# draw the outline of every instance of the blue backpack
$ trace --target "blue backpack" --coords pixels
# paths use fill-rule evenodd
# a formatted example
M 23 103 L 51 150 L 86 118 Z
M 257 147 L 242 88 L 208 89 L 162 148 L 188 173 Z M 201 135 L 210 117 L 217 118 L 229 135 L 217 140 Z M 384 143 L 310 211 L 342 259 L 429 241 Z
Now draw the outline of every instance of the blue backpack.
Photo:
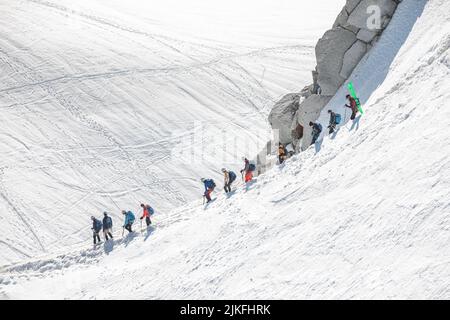
M 94 222 L 94 230 L 96 231 L 100 231 L 102 228 L 102 222 L 96 219 Z
M 112 218 L 108 216 L 108 217 L 105 218 L 104 221 L 103 225 L 105 229 L 111 229 L 113 225 Z
M 342 119 L 342 118 L 340 114 L 336 114 L 335 117 L 335 124 L 340 124 Z
M 234 181 L 237 177 L 235 173 L 231 171 L 229 173 L 229 177 L 230 181 Z
M 147 209 L 150 215 L 153 215 L 154 213 L 154 209 L 150 206 L 146 206 Z
M 135 218 L 134 214 L 130 211 L 127 213 L 128 221 L 129 223 L 133 224 L 135 220 Z
M 253 172 L 254 171 L 256 170 L 256 165 L 252 163 L 250 164 L 249 165 L 249 171 Z
M 215 182 L 211 179 L 205 181 L 205 185 L 208 189 L 212 189 L 216 187 L 216 186 Z

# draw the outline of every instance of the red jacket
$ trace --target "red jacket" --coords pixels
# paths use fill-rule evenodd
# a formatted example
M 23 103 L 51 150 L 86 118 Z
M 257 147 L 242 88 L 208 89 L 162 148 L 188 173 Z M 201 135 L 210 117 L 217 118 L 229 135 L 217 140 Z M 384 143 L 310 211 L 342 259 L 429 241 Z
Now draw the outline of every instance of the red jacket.
M 145 208 L 144 207 L 143 212 L 142 218 L 150 217 L 150 215 L 147 208 Z
M 350 104 L 350 106 L 346 105 L 347 107 L 352 109 L 353 111 L 357 110 L 357 105 L 356 100 L 352 97 L 349 98 Z

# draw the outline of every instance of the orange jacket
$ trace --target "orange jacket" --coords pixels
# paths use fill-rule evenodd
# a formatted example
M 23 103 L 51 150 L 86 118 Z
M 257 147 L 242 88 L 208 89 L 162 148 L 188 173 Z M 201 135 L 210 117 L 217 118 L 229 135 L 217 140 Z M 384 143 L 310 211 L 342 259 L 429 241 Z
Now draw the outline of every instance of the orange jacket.
M 150 215 L 147 208 L 143 208 L 143 213 L 142 218 L 150 217 Z

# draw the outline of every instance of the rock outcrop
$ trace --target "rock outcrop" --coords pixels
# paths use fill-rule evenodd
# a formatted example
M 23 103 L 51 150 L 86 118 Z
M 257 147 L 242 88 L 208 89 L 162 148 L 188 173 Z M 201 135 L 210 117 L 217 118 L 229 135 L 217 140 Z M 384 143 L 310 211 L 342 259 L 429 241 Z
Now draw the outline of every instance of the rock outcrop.
M 308 137 L 312 137 L 312 130 L 310 126 L 309 127 L 309 122 L 313 122 L 317 120 L 322 110 L 328 103 L 333 97 L 315 94 L 304 100 L 299 108 L 296 113 L 294 121 L 294 125 L 302 127 L 303 134 L 302 138 Z M 310 139 L 302 139 L 304 143 L 303 142 L 301 146 L 305 145 L 306 148 L 310 145 L 311 141 Z M 296 148 L 300 147 L 297 140 L 295 142 Z M 291 140 L 294 142 L 294 139 Z
M 281 143 L 286 144 L 291 142 L 292 140 L 291 125 L 293 121 L 297 111 L 299 107 L 301 95 L 293 93 L 285 96 L 278 102 L 274 106 L 269 115 L 269 121 L 271 125 L 273 130 L 279 130 L 279 139 Z
M 292 142 L 297 151 L 306 149 L 310 145 L 311 139 L 310 121 L 316 121 L 322 110 L 350 76 L 353 71 L 360 61 L 373 46 L 389 23 L 397 7 L 401 0 L 348 0 L 333 25 L 332 29 L 328 30 L 318 42 L 315 49 L 317 64 L 316 68 L 313 72 L 313 84 L 304 88 L 300 93 L 289 94 L 282 98 L 274 107 L 269 117 L 273 129 L 279 130 L 281 142 L 285 144 Z

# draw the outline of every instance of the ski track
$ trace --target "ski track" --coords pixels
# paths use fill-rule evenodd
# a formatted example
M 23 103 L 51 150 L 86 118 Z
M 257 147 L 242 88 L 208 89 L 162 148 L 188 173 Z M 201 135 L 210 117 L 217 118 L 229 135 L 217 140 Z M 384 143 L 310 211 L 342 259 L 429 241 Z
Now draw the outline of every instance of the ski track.
M 0 90 L 0 108 L 6 117 L 5 126 L 0 133 L 1 146 L 5 148 L 0 164 L 4 169 L 1 180 L 1 197 L 8 219 L 18 220 L 6 225 L 5 236 L 1 241 L 0 264 L 37 256 L 82 243 L 90 239 L 89 215 L 111 210 L 115 221 L 120 220 L 120 209 L 135 208 L 141 201 L 152 201 L 157 210 L 168 211 L 193 199 L 199 190 L 197 177 L 211 175 L 217 178 L 219 173 L 208 168 L 211 162 L 178 169 L 171 159 L 173 145 L 187 151 L 190 147 L 179 144 L 187 137 L 194 138 L 189 125 L 201 115 L 201 121 L 209 121 L 213 130 L 232 127 L 240 139 L 247 135 L 253 143 L 257 140 L 253 133 L 267 127 L 267 110 L 284 92 L 295 90 L 304 84 L 298 83 L 299 73 L 309 74 L 310 67 L 298 68 L 298 57 L 308 65 L 313 63 L 313 46 L 311 40 L 293 41 L 288 37 L 281 41 L 235 45 L 231 42 L 208 40 L 196 35 L 187 38 L 155 29 L 160 27 L 114 10 L 99 10 L 94 6 L 87 9 L 71 3 L 31 0 L 22 3 L 6 2 L 1 5 L 3 16 L 0 40 L 0 66 L 3 75 Z M 143 121 L 153 124 L 146 133 L 133 123 Z M 256 113 L 251 129 L 245 123 L 245 117 Z M 126 130 L 120 131 L 120 118 L 125 119 Z M 176 108 L 174 114 L 166 114 L 163 108 Z M 171 179 L 174 169 L 183 179 Z M 280 85 L 277 80 L 282 73 L 285 86 Z M 19 237 L 22 232 L 29 233 L 30 237 Z M 243 141 L 236 146 L 242 149 L 246 146 Z M 11 25 L 21 26 L 12 32 Z M 204 143 L 210 143 L 209 137 L 204 137 Z
M 249 73 L 245 68 L 235 62 L 236 59 L 248 57 L 256 57 L 265 53 L 285 49 L 289 49 L 293 51 L 293 53 L 301 54 L 301 52 L 311 51 L 314 48 L 298 45 L 300 46 L 286 46 L 262 49 L 241 54 L 235 54 L 213 59 L 210 61 L 202 63 L 196 63 L 189 66 L 177 66 L 162 68 L 150 68 L 126 70 L 120 70 L 101 73 L 72 75 L 64 75 L 56 78 L 41 80 L 43 81 L 28 83 L 20 86 L 10 87 L 0 89 L 0 93 L 6 93 L 28 89 L 36 86 L 40 87 L 43 85 L 58 84 L 68 84 L 71 82 L 79 82 L 85 80 L 107 79 L 117 77 L 131 77 L 137 75 L 143 75 L 147 77 L 158 77 L 172 73 L 177 73 L 210 67 L 211 70 L 218 71 L 212 68 L 213 66 L 226 63 L 229 61 L 235 64 L 252 79 L 249 83 L 254 83 L 260 86 L 261 89 L 267 91 L 256 78 Z M 10 63 L 6 63 L 5 58 L 1 58 L 6 64 L 11 65 Z M 0 49 L 1 53 L 6 54 L 5 52 Z

